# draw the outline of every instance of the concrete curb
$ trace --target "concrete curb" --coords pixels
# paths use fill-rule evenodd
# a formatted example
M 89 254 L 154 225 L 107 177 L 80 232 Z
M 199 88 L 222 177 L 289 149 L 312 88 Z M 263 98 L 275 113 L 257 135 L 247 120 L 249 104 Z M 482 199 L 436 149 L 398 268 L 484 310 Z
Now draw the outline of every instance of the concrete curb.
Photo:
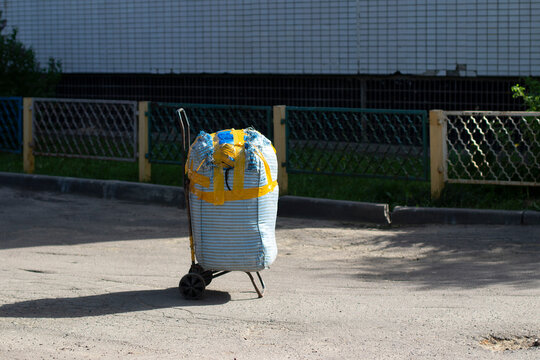
M 540 225 L 540 212 L 534 211 L 482 210 L 473 209 L 396 207 L 390 214 L 388 204 L 381 204 L 291 196 L 283 196 L 279 198 L 278 211 L 278 216 L 348 221 L 362 223 L 386 225 L 459 224 Z M 184 192 L 183 188 L 179 187 L 110 180 L 100 180 L 0 172 L 0 186 L 9 186 L 34 191 L 46 191 L 76 194 L 93 197 L 164 205 L 185 208 Z
M 540 225 L 540 212 L 536 211 L 533 211 L 527 210 L 523 212 L 523 220 L 522 224 L 525 225 Z
M 278 211 L 278 216 L 299 217 L 318 219 L 338 220 L 385 225 L 390 225 L 389 205 L 385 204 L 377 204 L 360 202 L 337 200 L 333 200 L 292 196 L 283 196 L 279 198 Z
M 3 185 L 35 191 L 48 191 L 64 193 L 70 193 L 99 198 L 112 199 L 159 204 L 170 206 L 185 207 L 184 193 L 183 188 L 171 186 L 158 185 L 111 180 L 103 180 L 48 176 L 46 175 L 34 175 L 0 172 L 0 185 Z
M 391 214 L 392 220 L 392 224 L 397 225 L 432 224 L 488 224 L 511 225 L 521 225 L 523 222 L 523 217 L 524 211 L 492 210 L 465 209 L 457 208 L 422 208 L 404 207 L 396 206 Z

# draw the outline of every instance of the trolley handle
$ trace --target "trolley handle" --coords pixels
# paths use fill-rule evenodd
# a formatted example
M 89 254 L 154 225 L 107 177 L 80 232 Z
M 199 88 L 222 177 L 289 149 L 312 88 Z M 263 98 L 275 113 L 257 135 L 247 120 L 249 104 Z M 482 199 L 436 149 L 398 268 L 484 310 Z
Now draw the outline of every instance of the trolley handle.
M 193 233 L 191 220 L 190 199 L 190 180 L 187 172 L 184 176 L 184 189 L 185 205 L 188 218 L 188 230 L 190 242 L 191 256 L 192 263 L 192 267 L 195 266 L 196 260 L 195 253 L 195 249 L 193 239 Z M 187 150 L 190 145 L 190 124 L 187 116 L 183 108 L 178 108 L 177 112 L 182 133 L 182 144 L 184 155 L 184 164 L 188 163 L 187 162 Z
M 191 142 L 190 139 L 190 124 L 186 113 L 184 109 L 180 108 L 176 110 L 179 117 L 179 123 L 181 128 L 182 134 L 182 144 L 184 152 L 189 148 Z

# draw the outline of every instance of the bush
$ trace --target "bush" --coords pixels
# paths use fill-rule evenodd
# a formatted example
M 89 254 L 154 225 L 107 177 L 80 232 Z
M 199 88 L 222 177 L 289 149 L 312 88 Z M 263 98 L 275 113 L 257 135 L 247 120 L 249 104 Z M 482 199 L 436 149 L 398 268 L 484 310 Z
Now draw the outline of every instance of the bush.
M 2 20 L 2 13 L 0 10 L 0 96 L 16 96 L 43 97 L 54 96 L 56 87 L 60 79 L 61 69 L 61 63 L 50 57 L 47 67 L 42 67 L 36 59 L 35 52 L 30 48 L 25 47 L 24 44 L 17 39 L 17 29 L 13 29 L 10 34 L 4 35 L 3 31 L 6 25 L 6 20 Z
M 540 117 L 525 117 L 520 132 L 523 142 L 527 144 L 527 148 L 530 154 L 531 161 L 534 165 L 530 168 L 530 172 L 537 180 L 540 176 Z M 517 84 L 512 87 L 513 95 L 514 98 L 522 98 L 529 111 L 540 111 L 540 81 L 532 78 L 527 78 L 525 81 L 526 87 Z
M 526 87 L 516 84 L 511 88 L 513 93 L 513 98 L 520 98 L 523 100 L 529 111 L 540 111 L 540 81 L 532 78 L 526 78 L 525 83 Z

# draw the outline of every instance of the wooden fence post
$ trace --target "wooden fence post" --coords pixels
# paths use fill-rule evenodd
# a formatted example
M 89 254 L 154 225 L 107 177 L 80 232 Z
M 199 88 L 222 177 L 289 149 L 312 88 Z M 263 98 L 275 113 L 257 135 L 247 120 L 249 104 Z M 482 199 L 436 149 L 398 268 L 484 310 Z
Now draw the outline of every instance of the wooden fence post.
M 441 110 L 431 110 L 429 114 L 430 132 L 430 154 L 431 188 L 431 199 L 439 199 L 445 184 L 445 176 L 444 172 L 445 162 L 446 131 L 446 124 L 444 118 L 444 112 Z
M 283 105 L 273 106 L 273 118 L 274 140 L 274 146 L 275 146 L 278 164 L 278 183 L 280 190 L 280 195 L 286 195 L 288 191 L 288 177 L 286 163 L 286 157 L 287 153 L 286 146 L 286 126 L 285 122 L 286 118 L 286 106 Z
M 35 160 L 33 152 L 33 123 L 32 125 L 33 98 L 24 98 L 23 101 L 23 169 L 25 173 L 29 174 L 33 174 L 35 169 Z
M 146 156 L 149 152 L 148 131 L 148 115 L 149 101 L 143 101 L 139 102 L 138 109 L 138 140 L 139 144 L 138 151 L 139 179 L 140 182 L 149 182 L 151 179 L 151 164 Z

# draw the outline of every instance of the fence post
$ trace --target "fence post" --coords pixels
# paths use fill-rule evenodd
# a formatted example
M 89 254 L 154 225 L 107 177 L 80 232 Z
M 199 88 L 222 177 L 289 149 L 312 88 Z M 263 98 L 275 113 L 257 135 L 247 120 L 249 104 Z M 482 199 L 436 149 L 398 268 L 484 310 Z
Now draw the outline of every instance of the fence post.
M 446 143 L 446 132 L 444 131 L 446 127 L 444 120 L 444 112 L 441 110 L 431 110 L 429 114 L 430 134 L 430 154 L 431 188 L 431 199 L 438 199 L 440 196 L 444 187 L 444 168 L 445 164 L 444 151 L 444 147 Z
M 286 195 L 288 191 L 288 177 L 286 163 L 286 156 L 287 152 L 286 147 L 286 122 L 285 124 L 286 116 L 286 106 L 282 105 L 273 106 L 273 115 L 274 137 L 274 144 L 276 151 L 278 166 L 278 182 L 280 190 L 280 195 Z
M 23 101 L 23 169 L 25 173 L 29 174 L 33 174 L 35 169 L 35 160 L 33 152 L 33 123 L 32 125 L 33 98 L 24 98 Z
M 146 156 L 149 152 L 148 131 L 148 115 L 149 101 L 143 101 L 138 103 L 138 141 L 139 145 L 138 150 L 139 179 L 140 182 L 149 182 L 151 179 L 151 164 Z

